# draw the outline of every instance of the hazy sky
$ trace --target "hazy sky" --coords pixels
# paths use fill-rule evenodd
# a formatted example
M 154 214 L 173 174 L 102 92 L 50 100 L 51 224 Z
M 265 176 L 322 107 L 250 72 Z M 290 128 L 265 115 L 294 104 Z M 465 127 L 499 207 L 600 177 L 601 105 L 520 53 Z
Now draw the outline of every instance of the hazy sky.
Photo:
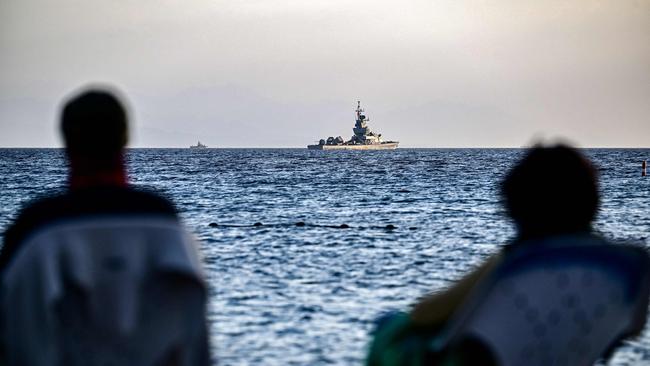
M 540 138 L 565 137 L 582 146 L 650 147 L 650 0 L 503 0 L 499 1 L 423 0 L 227 0 L 122 0 L 100 1 L 74 0 L 0 0 L 0 146 L 60 146 L 57 124 L 59 104 L 66 95 L 88 82 L 110 83 L 122 90 L 132 104 L 132 147 L 187 146 L 198 139 L 212 147 L 302 147 L 325 136 L 351 136 L 356 100 L 361 100 L 370 118 L 370 126 L 390 139 L 399 140 L 404 147 L 518 147 Z

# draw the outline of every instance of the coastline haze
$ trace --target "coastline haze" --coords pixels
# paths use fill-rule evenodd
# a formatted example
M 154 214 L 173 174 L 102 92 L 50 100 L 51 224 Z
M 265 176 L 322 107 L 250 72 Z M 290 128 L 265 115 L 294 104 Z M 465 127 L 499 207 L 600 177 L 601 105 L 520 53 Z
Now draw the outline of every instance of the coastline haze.
M 96 4 L 69 0 L 44 2 L 11 0 L 0 4 L 0 147 L 60 147 L 57 125 L 59 104 L 67 94 L 90 82 L 105 82 L 124 91 L 133 109 L 131 147 L 186 147 L 198 140 L 212 147 L 302 147 L 326 136 L 351 136 L 356 100 L 361 100 L 370 118 L 370 127 L 406 147 L 519 147 L 540 138 L 563 137 L 583 147 L 647 147 L 650 134 L 650 2 L 646 1 L 484 1 L 313 1 L 182 1 L 130 1 Z

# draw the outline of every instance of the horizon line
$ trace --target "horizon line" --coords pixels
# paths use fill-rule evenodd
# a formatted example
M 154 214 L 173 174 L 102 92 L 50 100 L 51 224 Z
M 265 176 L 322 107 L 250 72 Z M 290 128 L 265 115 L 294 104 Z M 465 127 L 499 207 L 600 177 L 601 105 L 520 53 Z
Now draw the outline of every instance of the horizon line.
M 424 147 L 412 146 L 407 147 L 400 147 L 395 150 L 418 149 L 527 149 L 533 146 L 452 146 L 432 147 L 428 146 Z M 206 150 L 248 149 L 286 149 L 307 150 L 307 147 L 302 147 L 290 146 L 286 147 L 280 146 L 271 147 L 249 146 L 225 146 L 223 147 L 207 147 Z M 650 146 L 644 147 L 636 146 L 638 147 L 606 146 L 574 146 L 579 149 L 650 149 Z M 190 150 L 190 147 L 168 146 L 157 146 L 151 147 L 138 146 L 134 147 L 125 147 L 126 150 L 149 149 L 185 149 Z M 0 146 L 0 149 L 65 149 L 65 147 L 50 147 L 36 146 Z

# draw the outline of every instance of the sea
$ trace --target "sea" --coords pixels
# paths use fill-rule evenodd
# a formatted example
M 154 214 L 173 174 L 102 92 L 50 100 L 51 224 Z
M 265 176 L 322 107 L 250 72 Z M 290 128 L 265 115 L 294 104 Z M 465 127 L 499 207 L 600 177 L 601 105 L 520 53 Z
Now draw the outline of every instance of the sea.
M 499 182 L 525 151 L 520 149 L 399 149 L 392 151 L 309 151 L 305 149 L 130 149 L 127 154 L 128 172 L 132 184 L 159 192 L 174 201 L 185 224 L 198 241 L 210 290 L 209 315 L 212 348 L 221 365 L 362 365 L 376 317 L 388 311 L 405 310 L 421 296 L 444 288 L 511 240 L 515 232 L 504 212 L 498 193 Z M 633 241 L 650 247 L 650 176 L 641 178 L 641 162 L 650 158 L 650 149 L 584 149 L 600 171 L 602 203 L 594 228 L 611 239 Z M 0 149 L 0 231 L 6 230 L 21 206 L 37 197 L 65 189 L 67 169 L 64 152 L 59 149 Z M 646 330 L 641 336 L 624 344 L 615 354 L 609 365 L 650 364 L 650 333 Z

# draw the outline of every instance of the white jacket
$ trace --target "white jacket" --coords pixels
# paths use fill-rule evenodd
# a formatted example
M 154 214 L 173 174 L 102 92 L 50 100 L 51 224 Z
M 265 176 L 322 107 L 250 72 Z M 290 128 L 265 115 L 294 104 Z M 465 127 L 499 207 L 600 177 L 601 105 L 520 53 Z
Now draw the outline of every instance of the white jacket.
M 14 365 L 51 366 L 58 365 L 201 365 L 210 363 L 205 318 L 206 289 L 202 279 L 201 267 L 194 241 L 175 219 L 153 216 L 98 217 L 62 221 L 42 227 L 26 239 L 6 270 L 1 282 L 2 331 L 8 363 Z

